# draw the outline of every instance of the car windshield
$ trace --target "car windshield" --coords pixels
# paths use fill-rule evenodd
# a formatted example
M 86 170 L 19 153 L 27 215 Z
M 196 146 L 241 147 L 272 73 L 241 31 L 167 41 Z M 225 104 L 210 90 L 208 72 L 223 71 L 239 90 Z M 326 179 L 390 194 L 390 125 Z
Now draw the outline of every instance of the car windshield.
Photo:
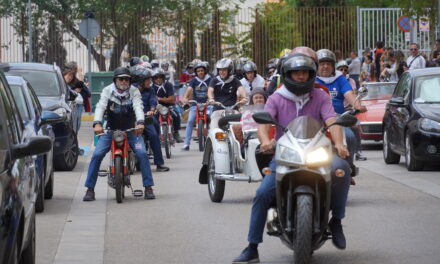
M 391 98 L 393 92 L 396 85 L 396 83 L 379 83 L 377 84 L 367 84 L 365 85 L 368 90 L 368 95 L 362 99 L 382 99 L 387 100 Z
M 32 70 L 24 71 L 10 71 L 5 74 L 11 75 L 20 76 L 27 80 L 31 85 L 38 96 L 57 96 L 61 95 L 60 86 L 55 72 L 39 71 L 30 71 Z
M 440 103 L 440 76 L 421 76 L 416 79 L 415 102 L 418 103 Z
M 12 92 L 21 116 L 23 120 L 30 120 L 30 118 L 28 110 L 26 105 L 26 101 L 21 86 L 17 85 L 10 85 Z

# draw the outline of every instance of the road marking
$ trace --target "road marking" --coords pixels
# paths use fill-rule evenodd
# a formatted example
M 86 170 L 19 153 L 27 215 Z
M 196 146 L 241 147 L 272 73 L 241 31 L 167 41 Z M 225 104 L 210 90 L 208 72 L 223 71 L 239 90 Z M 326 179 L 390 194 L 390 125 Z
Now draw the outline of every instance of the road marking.
M 107 181 L 102 179 L 97 181 L 95 188 L 96 201 L 90 202 L 83 202 L 82 199 L 86 189 L 83 185 L 87 176 L 87 168 L 83 172 L 80 180 L 78 184 L 68 217 L 67 217 L 63 232 L 57 251 L 54 262 L 56 264 L 68 264 L 79 263 L 77 264 L 90 263 L 99 264 L 104 262 L 104 249 L 107 205 Z

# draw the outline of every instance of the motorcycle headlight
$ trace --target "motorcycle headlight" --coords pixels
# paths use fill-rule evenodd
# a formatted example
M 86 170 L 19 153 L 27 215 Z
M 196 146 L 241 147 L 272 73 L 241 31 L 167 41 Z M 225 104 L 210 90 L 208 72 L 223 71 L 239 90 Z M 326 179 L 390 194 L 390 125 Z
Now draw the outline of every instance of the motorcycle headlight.
M 65 118 L 67 117 L 67 113 L 66 109 L 61 107 L 62 108 L 58 108 L 52 111 L 54 112 L 60 116 L 60 117 Z
M 199 111 L 203 111 L 204 109 L 204 105 L 202 104 L 198 104 L 198 109 Z
M 436 121 L 430 119 L 424 118 L 423 118 L 419 121 L 420 127 L 423 131 L 430 132 L 435 132 L 440 133 L 440 123 Z
M 168 111 L 169 111 L 167 107 L 161 107 L 159 111 L 161 115 L 167 115 Z
M 117 144 L 118 142 L 118 145 L 123 142 L 125 138 L 125 134 L 122 132 L 114 132 L 113 135 L 113 139 Z
M 325 163 L 329 161 L 330 160 L 330 156 L 328 152 L 324 147 L 321 147 L 317 149 L 308 153 L 306 156 L 306 163 L 310 165 L 318 164 L 321 163 Z
M 300 154 L 296 151 L 290 148 L 280 145 L 279 148 L 280 154 L 280 158 L 288 162 L 297 163 L 302 163 L 302 160 Z

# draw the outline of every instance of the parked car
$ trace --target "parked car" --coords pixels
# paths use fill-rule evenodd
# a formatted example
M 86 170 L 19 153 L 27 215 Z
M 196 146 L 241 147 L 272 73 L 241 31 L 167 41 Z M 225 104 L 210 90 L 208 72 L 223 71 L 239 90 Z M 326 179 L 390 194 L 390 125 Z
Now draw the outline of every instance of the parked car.
M 12 92 L 27 133 L 37 135 L 44 135 L 50 137 L 53 144 L 55 141 L 55 136 L 51 124 L 63 121 L 63 118 L 51 111 L 43 110 L 35 93 L 28 82 L 21 77 L 15 76 L 7 76 L 6 78 Z M 52 150 L 42 155 L 38 155 L 36 162 L 36 169 L 39 181 L 39 188 L 38 197 L 36 203 L 36 211 L 40 212 L 44 211 L 44 199 L 51 199 L 53 195 L 54 173 L 52 158 L 53 160 L 53 150 Z
M 368 95 L 362 99 L 361 104 L 367 107 L 368 111 L 364 113 L 361 113 L 356 116 L 359 121 L 358 129 L 362 140 L 373 140 L 378 141 L 382 140 L 383 136 L 383 132 L 382 123 L 385 111 L 386 105 L 392 94 L 397 83 L 395 82 L 371 82 L 369 83 L 365 83 L 361 85 L 366 87 L 368 91 Z
M 48 152 L 52 149 L 52 143 L 50 138 L 46 136 L 37 136 L 27 131 L 22 120 L 10 89 L 2 72 L 0 70 L 0 190 L 0 263 L 27 263 L 31 264 L 35 263 L 35 202 L 37 198 L 38 190 L 38 179 L 36 172 L 34 156 Z
M 59 170 L 68 171 L 73 170 L 76 165 L 79 153 L 77 137 L 77 132 L 74 125 L 78 117 L 74 100 L 77 94 L 69 88 L 65 82 L 60 70 L 56 65 L 52 65 L 37 63 L 10 63 L 3 67 L 3 69 L 6 75 L 20 76 L 27 80 L 32 86 L 44 110 L 53 111 L 65 119 L 64 121 L 54 124 L 53 128 L 56 138 L 54 146 L 54 156 L 53 160 L 55 169 Z
M 427 68 L 419 70 L 412 70 L 404 73 L 398 83 L 393 93 L 392 97 L 387 104 L 383 122 L 384 126 L 383 152 L 385 163 L 390 164 L 400 163 L 400 156 L 405 156 L 406 167 L 410 171 L 414 171 L 423 169 L 424 165 L 429 162 L 440 163 L 440 68 Z

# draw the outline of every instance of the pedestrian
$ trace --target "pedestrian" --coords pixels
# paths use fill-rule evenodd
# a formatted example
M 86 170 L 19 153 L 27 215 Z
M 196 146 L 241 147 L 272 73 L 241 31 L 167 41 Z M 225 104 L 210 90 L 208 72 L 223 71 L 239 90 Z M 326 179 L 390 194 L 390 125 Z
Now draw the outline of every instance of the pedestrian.
M 405 56 L 402 51 L 398 50 L 394 52 L 394 57 L 396 61 L 397 67 L 397 76 L 399 80 L 401 76 L 405 70 L 405 67 L 407 67 L 406 60 L 405 61 Z
M 352 51 L 350 54 L 351 62 L 348 66 L 348 71 L 350 79 L 351 78 L 355 81 L 357 89 L 359 86 L 359 79 L 361 68 L 361 62 L 359 58 L 358 57 L 356 52 Z
M 373 82 L 375 81 L 374 66 L 373 59 L 371 55 L 365 55 L 364 57 L 364 61 L 361 68 L 361 73 L 359 81 L 361 84 L 365 82 Z
M 412 43 L 411 45 L 410 43 L 410 52 L 411 56 L 407 58 L 407 62 L 406 60 L 407 65 L 406 70 L 418 69 L 422 69 L 426 67 L 426 62 L 422 55 L 420 53 L 419 55 L 419 50 L 420 46 L 416 43 Z
M 397 63 L 396 61 L 394 52 L 389 52 L 388 55 L 388 62 L 385 66 L 384 70 L 381 73 L 381 77 L 386 79 L 391 82 L 396 82 L 398 81 L 397 68 Z
M 374 60 L 375 78 L 377 80 L 379 80 L 380 72 L 381 74 L 380 68 L 381 70 L 380 63 L 381 57 L 384 51 L 384 45 L 383 41 L 379 41 L 376 43 L 376 47 L 374 51 Z

